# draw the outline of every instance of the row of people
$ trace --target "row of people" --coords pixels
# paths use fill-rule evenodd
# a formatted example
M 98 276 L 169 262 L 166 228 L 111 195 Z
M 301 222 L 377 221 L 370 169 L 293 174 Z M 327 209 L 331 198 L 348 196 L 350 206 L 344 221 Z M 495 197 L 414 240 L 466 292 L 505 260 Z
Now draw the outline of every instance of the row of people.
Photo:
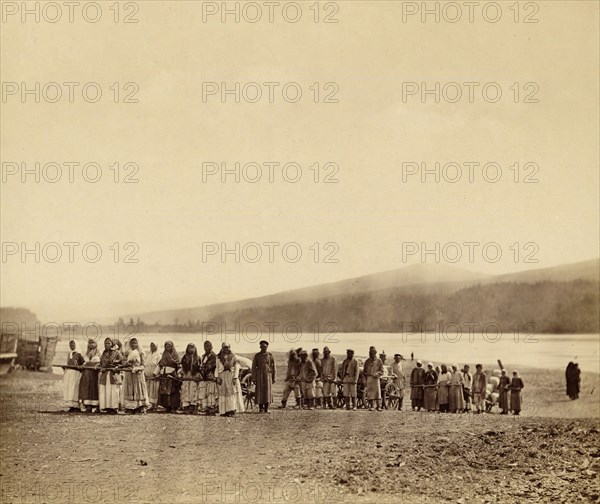
M 120 408 L 131 413 L 140 413 L 160 407 L 168 412 L 186 410 L 195 413 L 199 404 L 206 413 L 212 415 L 219 413 L 227 417 L 245 410 L 239 380 L 240 365 L 236 356 L 231 351 L 229 343 L 224 343 L 219 353 L 215 354 L 209 341 L 204 343 L 204 354 L 200 357 L 194 344 L 189 344 L 181 360 L 172 341 L 167 341 L 161 356 L 152 342 L 147 356 L 135 338 L 129 340 L 128 348 L 123 350 L 120 341 L 107 338 L 104 342 L 104 350 L 101 354 L 94 340 L 89 340 L 86 352 L 82 353 L 79 349 L 76 341 L 70 341 L 67 363 L 64 367 L 64 400 L 70 411 L 103 412 L 116 414 Z
M 231 415 L 245 410 L 240 379 L 240 363 L 227 342 L 223 344 L 219 354 L 214 354 L 211 342 L 204 342 L 204 354 L 200 357 L 194 344 L 189 343 L 181 360 L 171 341 L 166 342 L 162 356 L 152 342 L 148 357 L 133 337 L 129 342 L 128 349 L 123 351 L 118 340 L 106 338 L 104 352 L 99 354 L 95 341 L 89 340 L 86 354 L 79 352 L 75 341 L 71 341 L 68 362 L 65 371 L 65 399 L 72 410 L 79 409 L 115 412 L 119 406 L 133 413 L 162 408 L 167 411 Z M 385 387 L 393 383 L 394 403 L 402 411 L 406 379 L 400 354 L 396 354 L 388 371 L 385 352 L 378 355 L 373 345 L 361 371 L 353 350 L 348 348 L 346 357 L 339 367 L 329 348 L 325 346 L 322 359 L 318 349 L 313 349 L 311 354 L 300 348 L 289 352 L 281 408 L 285 408 L 293 391 L 297 408 L 335 408 L 338 401 L 338 385 L 343 398 L 343 407 L 356 411 L 359 394 L 369 410 L 387 408 Z M 420 360 L 410 374 L 411 402 L 413 410 L 450 412 L 469 411 L 472 402 L 477 413 L 484 411 L 487 380 L 479 363 L 474 377 L 470 375 L 468 364 L 460 372 L 455 364 L 449 372 L 444 364 L 434 370 L 432 362 L 423 368 Z M 260 351 L 253 357 L 250 381 L 255 384 L 253 399 L 259 406 L 259 412 L 268 413 L 273 400 L 273 385 L 276 379 L 276 364 L 266 341 L 260 341 Z M 520 410 L 520 394 L 523 384 L 516 371 L 511 382 L 504 371 L 500 381 L 500 407 L 505 415 L 509 411 L 508 394 L 510 390 L 513 411 L 518 414 Z
M 286 408 L 290 395 L 294 392 L 297 407 L 314 407 L 335 408 L 337 396 L 337 385 L 341 386 L 344 408 L 356 411 L 359 398 L 370 411 L 388 409 L 392 403 L 402 412 L 404 393 L 407 383 L 402 361 L 402 354 L 395 354 L 393 362 L 389 367 L 385 365 L 386 356 L 384 351 L 378 357 L 376 347 L 370 346 L 369 358 L 364 361 L 362 373 L 353 349 L 347 349 L 347 355 L 339 367 L 327 346 L 323 350 L 323 357 L 319 358 L 319 349 L 313 349 L 310 357 L 304 349 L 292 350 L 288 353 L 288 362 L 282 401 L 280 408 Z M 477 363 L 475 375 L 471 375 L 467 364 L 460 372 L 457 365 L 450 366 L 451 372 L 444 363 L 434 369 L 433 363 L 428 363 L 426 371 L 419 360 L 410 375 L 411 405 L 414 411 L 469 412 L 473 403 L 475 413 L 489 411 L 494 403 L 494 396 L 498 395 L 498 401 L 502 415 L 513 411 L 517 416 L 521 410 L 521 394 L 524 384 L 516 370 L 511 381 L 506 374 L 506 370 L 502 370 L 498 382 L 498 394 L 488 393 L 488 380 L 481 365 Z M 389 397 L 387 393 L 390 382 L 393 397 Z
M 455 363 L 449 368 L 444 364 L 434 367 L 430 361 L 427 365 L 427 369 L 423 368 L 421 360 L 417 360 L 416 367 L 412 370 L 410 380 L 412 409 L 418 411 L 422 409 L 428 411 L 453 412 L 470 412 L 472 404 L 474 413 L 478 414 L 489 410 L 494 403 L 493 394 L 489 393 L 488 378 L 481 364 L 477 364 L 475 373 L 471 376 L 469 364 L 464 366 L 461 372 Z M 502 369 L 497 381 L 498 399 L 498 404 L 502 414 L 508 414 L 511 410 L 515 415 L 519 415 L 522 408 L 521 392 L 524 387 L 524 383 L 517 370 L 514 370 L 512 380 L 507 375 L 506 370 Z

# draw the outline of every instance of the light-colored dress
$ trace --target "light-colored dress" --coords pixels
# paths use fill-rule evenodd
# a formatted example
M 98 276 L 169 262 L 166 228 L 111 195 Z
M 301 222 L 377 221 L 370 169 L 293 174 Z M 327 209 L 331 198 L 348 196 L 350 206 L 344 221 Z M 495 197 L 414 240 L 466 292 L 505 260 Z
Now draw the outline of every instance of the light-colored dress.
M 149 406 L 148 395 L 144 373 L 145 364 L 144 355 L 137 349 L 130 351 L 127 357 L 127 363 L 132 365 L 131 372 L 123 372 L 123 393 L 124 397 L 123 406 L 125 409 L 132 410 L 145 406 Z
M 145 367 L 144 372 L 146 381 L 146 385 L 148 393 L 148 402 L 152 405 L 157 405 L 159 383 L 157 379 L 152 379 L 156 370 L 161 357 L 161 354 L 157 351 L 150 354 L 145 362 Z
M 79 405 L 79 387 L 82 374 L 80 371 L 73 369 L 65 369 L 63 377 L 63 398 L 64 402 L 67 407 L 77 408 Z M 84 359 L 82 355 L 76 351 L 71 351 L 66 365 L 75 366 L 83 365 Z
M 222 361 L 220 357 L 217 357 L 217 365 L 215 373 L 215 377 L 220 379 L 221 384 L 218 384 L 218 392 L 219 414 L 223 414 L 234 411 L 240 412 L 244 412 L 243 397 L 241 387 L 239 380 L 240 364 L 234 354 L 227 354 Z M 233 378 L 238 378 L 234 383 Z
M 449 394 L 450 376 L 450 372 L 443 373 L 445 372 L 440 372 L 438 379 L 438 404 L 445 405 L 449 403 Z
M 465 407 L 464 401 L 463 384 L 463 380 L 462 373 L 458 370 L 450 373 L 449 405 L 449 409 L 453 412 L 463 410 Z
M 119 406 L 120 394 L 119 388 L 121 384 L 120 372 L 116 372 L 111 370 L 107 370 L 99 372 L 99 404 L 100 410 L 112 409 L 117 410 Z M 117 350 L 105 350 L 101 356 L 100 363 L 101 367 L 113 367 L 122 363 L 123 358 L 121 353 Z

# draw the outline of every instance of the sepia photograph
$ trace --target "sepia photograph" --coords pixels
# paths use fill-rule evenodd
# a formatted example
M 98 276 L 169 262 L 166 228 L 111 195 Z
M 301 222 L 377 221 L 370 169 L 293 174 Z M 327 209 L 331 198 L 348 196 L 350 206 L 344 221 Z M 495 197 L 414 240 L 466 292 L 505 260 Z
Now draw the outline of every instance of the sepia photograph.
M 600 3 L 595 0 L 294 0 L 0 0 L 0 504 L 443 504 L 600 503 Z

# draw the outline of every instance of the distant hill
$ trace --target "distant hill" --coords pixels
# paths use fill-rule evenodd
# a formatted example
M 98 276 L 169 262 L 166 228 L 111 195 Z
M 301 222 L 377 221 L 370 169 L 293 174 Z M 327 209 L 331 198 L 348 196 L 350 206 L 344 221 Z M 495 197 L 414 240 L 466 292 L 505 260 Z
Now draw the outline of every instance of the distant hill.
M 2 328 L 2 332 L 9 333 L 20 333 L 22 329 L 29 330 L 35 328 L 37 323 L 39 322 L 35 314 L 29 310 L 24 308 L 0 307 L 0 327 Z
M 198 307 L 142 313 L 122 314 L 123 318 L 141 319 L 146 325 L 158 322 L 168 330 L 177 330 L 173 325 L 211 323 L 225 323 L 227 328 L 252 323 L 278 322 L 282 324 L 293 322 L 305 327 L 333 322 L 340 332 L 399 332 L 408 325 L 431 327 L 435 324 L 480 324 L 498 323 L 505 331 L 514 326 L 534 323 L 538 332 L 599 332 L 600 259 L 577 263 L 496 276 L 484 275 L 447 266 L 422 264 L 326 284 L 288 291 L 262 297 Z

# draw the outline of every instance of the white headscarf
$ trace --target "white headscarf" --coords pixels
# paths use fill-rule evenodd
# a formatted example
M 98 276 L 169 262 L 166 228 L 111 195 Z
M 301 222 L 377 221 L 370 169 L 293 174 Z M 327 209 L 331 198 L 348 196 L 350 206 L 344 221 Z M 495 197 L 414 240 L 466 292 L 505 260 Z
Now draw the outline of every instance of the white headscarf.
M 71 342 L 71 341 L 74 342 L 75 346 L 75 349 L 73 350 L 70 349 L 70 346 L 69 347 L 69 359 L 71 359 L 72 358 L 74 353 L 78 353 L 83 356 L 83 354 L 80 348 L 78 341 L 76 340 L 70 340 L 69 342 L 69 346 Z

